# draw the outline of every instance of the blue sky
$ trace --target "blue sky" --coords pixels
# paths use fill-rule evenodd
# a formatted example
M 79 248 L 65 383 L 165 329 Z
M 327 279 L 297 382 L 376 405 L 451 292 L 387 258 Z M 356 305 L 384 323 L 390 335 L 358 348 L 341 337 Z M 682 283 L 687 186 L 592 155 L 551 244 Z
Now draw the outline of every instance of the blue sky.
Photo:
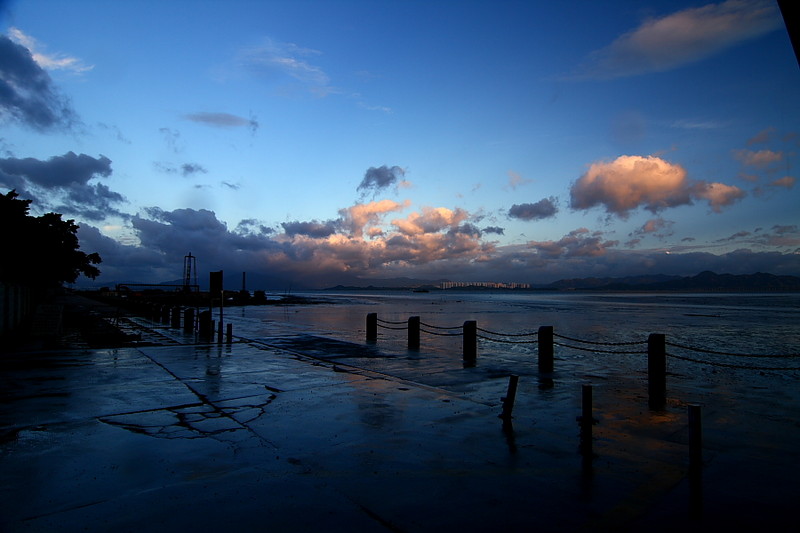
M 15 189 L 39 212 L 54 210 L 79 222 L 82 247 L 104 257 L 99 282 L 176 280 L 187 252 L 197 255 L 199 269 L 267 273 L 285 283 L 316 285 L 394 277 L 541 283 L 563 278 L 665 273 L 689 276 L 705 269 L 735 273 L 767 272 L 800 275 L 800 187 L 796 186 L 800 125 L 800 71 L 776 2 L 769 1 L 681 2 L 475 2 L 303 1 L 81 2 L 22 1 L 1 3 L 0 83 L 0 192 Z

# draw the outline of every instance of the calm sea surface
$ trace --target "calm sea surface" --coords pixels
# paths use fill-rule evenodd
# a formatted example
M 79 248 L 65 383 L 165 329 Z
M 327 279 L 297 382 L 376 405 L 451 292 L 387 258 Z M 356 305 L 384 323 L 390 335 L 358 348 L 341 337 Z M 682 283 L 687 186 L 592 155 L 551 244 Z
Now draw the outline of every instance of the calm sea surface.
M 668 342 L 721 352 L 763 355 L 800 354 L 800 294 L 656 293 L 534 293 L 435 291 L 428 293 L 363 291 L 334 293 L 329 292 L 301 293 L 328 303 L 304 305 L 226 308 L 225 322 L 233 322 L 236 334 L 251 338 L 266 338 L 288 334 L 305 333 L 360 343 L 365 340 L 365 318 L 368 313 L 377 313 L 383 327 L 379 328 L 379 345 L 383 351 L 405 351 L 406 332 L 387 328 L 403 326 L 384 322 L 405 322 L 411 316 L 419 316 L 423 324 L 440 328 L 458 327 L 468 320 L 475 320 L 480 329 L 503 334 L 535 332 L 541 325 L 553 326 L 556 334 L 593 342 L 645 342 L 650 333 L 664 333 Z M 800 366 L 800 359 L 743 359 L 694 352 L 691 357 L 737 365 L 758 365 L 766 367 Z M 481 339 L 479 351 L 509 358 L 525 357 L 535 350 L 535 345 L 498 343 Z M 460 351 L 460 337 L 435 336 L 422 332 L 422 351 Z M 447 333 L 460 331 L 429 328 L 422 326 L 429 331 Z M 689 355 L 684 351 L 669 346 L 667 351 Z M 647 349 L 641 346 L 609 349 L 628 350 Z M 526 340 L 518 337 L 498 337 L 507 340 Z M 561 350 L 562 356 L 569 357 L 569 350 Z

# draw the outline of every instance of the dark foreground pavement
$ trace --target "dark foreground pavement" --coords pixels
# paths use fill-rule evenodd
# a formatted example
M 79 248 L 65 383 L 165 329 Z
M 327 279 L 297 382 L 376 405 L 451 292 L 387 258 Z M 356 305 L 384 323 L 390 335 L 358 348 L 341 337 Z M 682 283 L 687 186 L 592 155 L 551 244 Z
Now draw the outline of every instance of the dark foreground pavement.
M 631 392 L 630 383 L 602 376 L 595 415 L 594 456 L 588 463 L 579 453 L 576 415 L 580 414 L 580 378 L 556 380 L 555 384 L 522 376 L 512 429 L 504 431 L 498 414 L 508 378 L 501 374 L 470 380 L 470 369 L 452 370 L 428 380 L 424 368 L 403 374 L 414 362 L 359 355 L 363 347 L 329 342 L 315 354 L 313 337 L 275 342 L 64 350 L 1 355 L 0 373 L 0 531 L 575 531 L 579 530 L 640 531 L 798 530 L 794 507 L 800 494 L 800 428 L 793 405 L 768 413 L 728 411 L 726 406 L 710 406 L 705 413 L 705 464 L 701 478 L 688 478 L 688 436 L 683 404 L 672 400 L 666 411 L 650 412 L 640 391 Z

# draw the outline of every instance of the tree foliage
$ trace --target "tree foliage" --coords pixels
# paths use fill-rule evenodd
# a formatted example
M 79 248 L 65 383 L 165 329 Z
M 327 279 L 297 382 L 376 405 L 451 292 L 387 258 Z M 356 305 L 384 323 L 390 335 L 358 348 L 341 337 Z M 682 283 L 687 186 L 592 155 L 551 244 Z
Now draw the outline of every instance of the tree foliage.
M 51 212 L 38 217 L 29 216 L 30 200 L 19 200 L 17 192 L 13 190 L 4 195 L 0 194 L 0 243 L 2 243 L 2 254 L 0 258 L 0 280 L 38 286 L 59 285 L 65 282 L 72 283 L 82 274 L 94 280 L 101 272 L 95 265 L 101 263 L 101 257 L 96 253 L 87 254 L 81 251 L 77 234 L 78 227 L 72 219 L 64 221 L 61 214 Z

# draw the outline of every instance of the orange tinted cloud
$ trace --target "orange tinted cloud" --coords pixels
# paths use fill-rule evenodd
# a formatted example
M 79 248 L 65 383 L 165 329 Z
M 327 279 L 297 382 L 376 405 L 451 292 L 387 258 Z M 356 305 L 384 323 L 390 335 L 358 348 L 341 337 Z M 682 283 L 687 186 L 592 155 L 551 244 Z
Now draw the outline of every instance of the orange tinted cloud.
M 571 190 L 571 208 L 576 209 L 587 209 L 598 206 L 603 206 L 607 212 L 625 218 L 631 210 L 642 207 L 654 213 L 658 212 L 666 208 L 689 204 L 695 199 L 699 198 L 707 200 L 714 211 L 719 212 L 722 208 L 745 196 L 745 192 L 737 187 L 723 184 L 689 180 L 685 168 L 654 156 L 633 156 L 623 155 L 613 161 L 593 163 L 587 172 L 576 181 Z

